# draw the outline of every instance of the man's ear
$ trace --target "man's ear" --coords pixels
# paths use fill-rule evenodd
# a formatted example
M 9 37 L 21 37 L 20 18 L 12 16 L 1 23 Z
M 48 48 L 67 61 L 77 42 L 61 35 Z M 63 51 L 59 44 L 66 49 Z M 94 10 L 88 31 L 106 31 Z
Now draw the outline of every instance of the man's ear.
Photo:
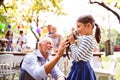
M 40 46 L 41 46 L 41 43 L 37 44 Z

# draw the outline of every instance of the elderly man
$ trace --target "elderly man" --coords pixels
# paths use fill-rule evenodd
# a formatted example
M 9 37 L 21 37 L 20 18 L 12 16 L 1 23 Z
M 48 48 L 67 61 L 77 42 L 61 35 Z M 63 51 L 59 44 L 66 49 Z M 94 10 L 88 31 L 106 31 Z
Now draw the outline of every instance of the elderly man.
M 46 80 L 48 76 L 48 74 L 51 74 L 54 79 L 57 80 L 65 80 L 65 76 L 60 70 L 57 66 L 55 66 L 56 64 L 62 56 L 64 53 L 65 48 L 69 45 L 68 44 L 67 40 L 66 40 L 61 43 L 57 54 L 56 54 L 51 60 L 49 55 L 51 52 L 53 47 L 53 43 L 51 39 L 49 38 L 42 38 L 44 39 L 40 39 L 38 46 L 38 50 L 37 50 L 32 53 L 27 54 L 24 59 L 21 65 L 20 74 L 20 79 L 18 80 Z

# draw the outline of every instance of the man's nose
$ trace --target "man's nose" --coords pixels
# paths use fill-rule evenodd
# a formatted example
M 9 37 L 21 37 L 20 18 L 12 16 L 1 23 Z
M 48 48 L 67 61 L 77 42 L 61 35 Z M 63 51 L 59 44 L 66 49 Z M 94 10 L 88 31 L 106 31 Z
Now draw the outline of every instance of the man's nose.
M 53 48 L 53 45 L 48 46 L 51 48 Z

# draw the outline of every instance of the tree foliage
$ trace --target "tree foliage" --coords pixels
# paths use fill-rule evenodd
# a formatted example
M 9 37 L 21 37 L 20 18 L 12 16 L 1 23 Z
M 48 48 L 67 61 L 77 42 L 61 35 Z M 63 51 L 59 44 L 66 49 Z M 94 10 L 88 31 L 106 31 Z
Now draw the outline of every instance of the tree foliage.
M 116 44 L 117 45 L 119 45 L 120 47 L 120 32 L 118 35 L 117 33 Z
M 119 0 L 102 0 L 102 2 L 98 2 L 98 1 L 92 1 L 92 0 L 89 0 L 90 4 L 97 4 L 105 8 L 105 9 L 107 9 L 108 11 L 112 12 L 117 18 L 120 24 L 120 16 L 119 13 L 117 13 L 117 11 L 114 10 L 112 8 L 110 8 L 111 3 L 116 3 L 112 6 L 118 8 L 120 10 L 120 1 Z M 107 5 L 107 4 L 109 4 Z M 106 3 L 105 3 L 106 2 Z M 109 6 L 108 5 L 109 5 Z
M 5 24 L 7 24 L 3 22 L 5 22 L 14 23 L 14 25 L 24 25 L 21 23 L 25 22 L 30 23 L 30 21 L 34 20 L 38 26 L 38 23 L 40 19 L 37 17 L 39 17 L 39 13 L 43 11 L 50 12 L 52 12 L 59 15 L 64 14 L 64 12 L 62 12 L 62 9 L 63 7 L 61 3 L 62 3 L 62 0 L 28 0 L 30 1 L 24 0 L 12 0 L 8 1 L 8 2 L 4 0 L 0 0 L 0 18 L 1 16 L 0 22 Z
M 15 24 L 12 27 L 14 28 L 14 32 L 17 33 L 15 32 L 19 30 L 16 30 L 17 29 L 13 27 L 17 27 L 17 25 L 23 26 L 25 22 L 26 23 L 27 23 L 28 26 L 32 21 L 34 21 L 36 22 L 36 27 L 40 26 L 39 25 L 39 23 L 38 25 L 39 21 L 41 21 L 39 17 L 40 16 L 40 12 L 50 12 L 58 15 L 62 15 L 65 13 L 61 10 L 63 9 L 62 0 L 28 0 L 30 1 L 26 0 L 12 0 L 8 1 L 8 2 L 4 0 L 0 0 L 0 16 L 2 19 L 1 18 L 0 23 L 2 23 L 6 24 L 7 27 L 9 23 L 10 24 Z M 37 42 L 39 41 L 40 33 L 38 36 L 31 28 L 31 30 L 37 41 Z M 10 22 L 8 23 L 5 22 Z M 6 32 L 5 30 L 4 33 Z

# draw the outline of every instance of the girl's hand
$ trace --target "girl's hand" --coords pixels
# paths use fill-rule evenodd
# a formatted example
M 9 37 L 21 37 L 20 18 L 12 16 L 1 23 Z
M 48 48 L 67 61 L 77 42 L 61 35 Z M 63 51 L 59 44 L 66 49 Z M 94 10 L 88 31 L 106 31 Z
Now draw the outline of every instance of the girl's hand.
M 68 39 L 71 45 L 72 44 L 75 42 L 73 35 L 74 34 L 70 34 L 68 37 Z

